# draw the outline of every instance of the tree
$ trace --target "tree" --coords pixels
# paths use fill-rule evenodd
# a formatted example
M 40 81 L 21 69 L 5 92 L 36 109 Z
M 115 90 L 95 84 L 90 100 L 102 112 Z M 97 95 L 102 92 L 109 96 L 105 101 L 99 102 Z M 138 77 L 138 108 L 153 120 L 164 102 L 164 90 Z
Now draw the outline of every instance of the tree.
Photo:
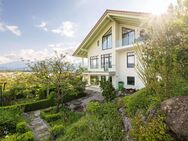
M 141 44 L 136 46 L 136 53 L 138 57 L 139 62 L 137 68 L 140 75 L 145 84 L 147 89 L 158 95 L 160 99 L 167 98 L 176 95 L 177 89 L 182 89 L 182 87 L 177 86 L 183 81 L 182 85 L 188 85 L 188 73 L 187 75 L 188 67 L 188 35 L 188 0 L 179 0 L 177 7 L 170 6 L 167 13 L 158 17 L 154 17 L 144 26 L 145 30 L 145 41 Z
M 65 95 L 70 94 L 67 92 L 67 88 L 71 87 L 71 84 L 69 83 L 68 82 L 70 78 L 71 72 L 73 72 L 74 68 L 73 65 L 66 61 L 65 60 L 65 55 L 59 54 L 56 53 L 55 57 L 41 61 L 36 62 L 31 64 L 29 64 L 29 67 L 41 83 L 46 84 L 49 89 L 50 86 L 54 86 L 56 90 L 56 112 L 59 112 L 61 103 L 63 102 L 63 99 Z
M 102 91 L 102 96 L 104 96 L 105 100 L 108 102 L 112 101 L 116 96 L 116 94 L 115 89 L 110 81 L 111 80 L 104 80 L 100 81 L 100 87 Z

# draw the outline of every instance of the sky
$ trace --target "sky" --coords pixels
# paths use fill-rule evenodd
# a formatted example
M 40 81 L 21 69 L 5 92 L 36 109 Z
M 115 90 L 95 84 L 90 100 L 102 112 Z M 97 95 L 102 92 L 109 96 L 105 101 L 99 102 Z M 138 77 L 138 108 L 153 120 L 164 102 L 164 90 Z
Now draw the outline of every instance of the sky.
M 55 51 L 67 53 L 68 59 L 73 62 L 78 61 L 78 59 L 71 57 L 72 52 L 75 50 L 97 21 L 105 11 L 106 9 L 121 10 L 131 11 L 150 12 L 157 14 L 165 11 L 170 3 L 176 4 L 176 0 L 0 0 L 0 64 L 8 63 L 20 60 L 20 58 L 27 60 L 40 60 L 52 56 L 53 52 Z

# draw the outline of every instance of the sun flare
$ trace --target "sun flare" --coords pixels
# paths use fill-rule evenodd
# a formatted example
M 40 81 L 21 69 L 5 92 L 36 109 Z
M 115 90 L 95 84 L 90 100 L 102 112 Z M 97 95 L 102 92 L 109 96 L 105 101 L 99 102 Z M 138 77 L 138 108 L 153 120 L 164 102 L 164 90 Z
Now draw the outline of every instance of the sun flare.
M 153 14 L 156 15 L 160 15 L 166 12 L 170 4 L 176 4 L 176 0 L 148 0 L 147 7 L 148 11 Z

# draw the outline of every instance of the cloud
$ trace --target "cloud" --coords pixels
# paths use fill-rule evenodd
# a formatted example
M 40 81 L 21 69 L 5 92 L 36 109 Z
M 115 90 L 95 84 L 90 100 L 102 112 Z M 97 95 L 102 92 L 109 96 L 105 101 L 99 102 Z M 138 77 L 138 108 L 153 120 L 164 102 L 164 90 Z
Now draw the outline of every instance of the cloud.
M 69 21 L 66 21 L 61 24 L 63 25 L 61 25 L 57 28 L 56 29 L 52 29 L 51 32 L 58 34 L 62 36 L 71 37 L 73 37 L 75 33 L 75 27 L 73 23 Z
M 21 32 L 19 29 L 19 27 L 15 25 L 9 25 L 2 23 L 0 23 L 0 31 L 2 32 L 9 31 L 14 34 L 18 36 L 21 36 L 22 33 Z
M 47 26 L 47 22 L 42 22 L 38 25 L 36 26 L 47 32 L 48 30 Z
M 4 64 L 12 62 L 24 60 L 25 61 L 38 61 L 50 58 L 54 56 L 55 55 L 55 51 L 59 54 L 65 54 L 66 56 L 66 60 L 74 64 L 78 64 L 81 63 L 81 59 L 77 58 L 72 56 L 73 51 L 74 51 L 78 44 L 70 43 L 57 43 L 55 44 L 50 44 L 48 47 L 41 50 L 26 49 L 22 49 L 18 51 L 14 51 L 7 54 L 1 55 L 0 58 L 0 64 Z

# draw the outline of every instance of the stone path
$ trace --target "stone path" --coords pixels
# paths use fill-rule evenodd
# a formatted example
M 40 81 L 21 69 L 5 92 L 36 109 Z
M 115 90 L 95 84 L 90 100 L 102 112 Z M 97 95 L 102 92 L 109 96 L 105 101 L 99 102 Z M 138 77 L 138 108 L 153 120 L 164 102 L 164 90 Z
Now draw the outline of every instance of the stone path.
M 37 141 L 44 141 L 49 139 L 50 138 L 50 134 L 49 129 L 50 128 L 44 120 L 40 118 L 40 111 L 38 110 L 39 111 L 34 111 L 26 113 L 25 114 L 26 118 L 28 119 L 29 125 L 29 126 L 32 130 L 33 131 Z
M 78 99 L 74 100 L 71 101 L 66 103 L 66 107 L 72 111 L 80 111 L 78 112 L 84 111 L 87 104 L 91 101 L 103 101 L 104 99 L 102 95 L 101 96 L 101 92 L 97 91 L 89 90 L 91 89 L 86 89 L 86 91 L 84 91 L 88 94 L 86 96 Z

